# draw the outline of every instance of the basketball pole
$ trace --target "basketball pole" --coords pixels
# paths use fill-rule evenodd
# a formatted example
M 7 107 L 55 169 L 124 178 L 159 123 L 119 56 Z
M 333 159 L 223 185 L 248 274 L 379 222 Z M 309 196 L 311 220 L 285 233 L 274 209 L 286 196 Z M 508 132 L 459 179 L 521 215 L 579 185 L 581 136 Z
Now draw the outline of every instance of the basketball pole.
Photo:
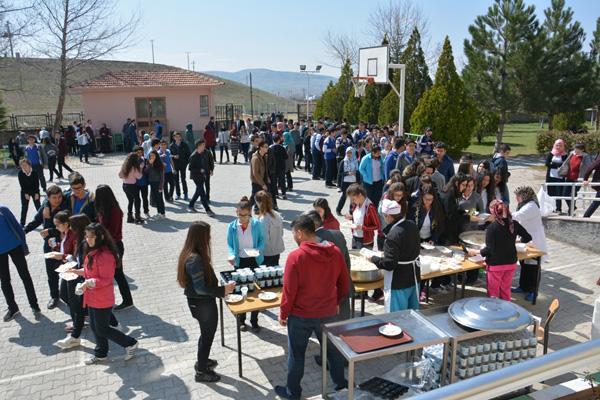
M 388 80 L 388 83 L 397 95 L 399 99 L 399 108 L 398 125 L 399 134 L 402 135 L 404 134 L 403 124 L 404 120 L 404 101 L 406 64 L 389 64 L 388 67 L 394 69 L 400 69 L 400 87 L 396 88 L 393 83 L 393 82 Z

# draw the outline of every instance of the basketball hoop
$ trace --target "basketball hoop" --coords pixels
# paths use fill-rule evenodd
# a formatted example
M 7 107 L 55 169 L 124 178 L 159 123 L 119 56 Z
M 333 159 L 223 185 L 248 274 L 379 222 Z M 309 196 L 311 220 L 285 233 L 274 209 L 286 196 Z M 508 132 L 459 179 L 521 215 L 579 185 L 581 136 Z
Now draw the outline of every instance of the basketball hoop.
M 354 93 L 355 97 L 363 97 L 365 94 L 367 85 L 370 85 L 375 83 L 375 79 L 372 77 L 362 77 L 358 76 L 360 77 L 352 77 L 352 81 L 354 85 Z

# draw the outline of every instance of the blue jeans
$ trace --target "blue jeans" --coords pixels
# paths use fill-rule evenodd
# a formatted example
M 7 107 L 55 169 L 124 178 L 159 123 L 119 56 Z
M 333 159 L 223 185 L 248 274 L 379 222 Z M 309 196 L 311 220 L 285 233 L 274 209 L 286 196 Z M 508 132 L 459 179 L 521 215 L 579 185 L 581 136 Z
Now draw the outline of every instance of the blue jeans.
M 300 397 L 302 390 L 300 383 L 304 374 L 305 355 L 310 336 L 315 333 L 320 344 L 321 343 L 322 329 L 322 324 L 336 321 L 336 316 L 321 318 L 305 318 L 292 315 L 289 315 L 287 322 L 288 340 L 288 348 L 289 352 L 288 361 L 287 387 L 289 392 L 295 397 Z M 342 387 L 348 384 L 344 375 L 344 366 L 342 357 L 334 348 L 331 344 L 327 346 L 327 356 L 330 368 L 330 374 L 336 387 Z M 323 368 L 326 368 L 326 363 L 323 361 Z

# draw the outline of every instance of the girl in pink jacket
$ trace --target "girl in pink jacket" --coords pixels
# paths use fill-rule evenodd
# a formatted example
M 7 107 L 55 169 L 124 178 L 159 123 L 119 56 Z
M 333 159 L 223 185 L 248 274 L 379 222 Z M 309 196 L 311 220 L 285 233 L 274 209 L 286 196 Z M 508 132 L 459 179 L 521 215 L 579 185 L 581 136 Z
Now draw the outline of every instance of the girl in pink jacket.
M 92 365 L 106 360 L 108 351 L 108 339 L 124 347 L 126 351 L 125 360 L 129 360 L 134 356 L 138 343 L 135 339 L 110 326 L 112 311 L 115 302 L 113 282 L 116 265 L 119 259 L 116 245 L 107 230 L 101 224 L 93 223 L 86 227 L 85 234 L 86 245 L 83 257 L 83 270 L 69 270 L 84 277 L 85 281 L 80 284 L 83 294 L 84 306 L 88 306 L 88 313 L 90 321 L 90 326 L 94 333 L 96 344 L 93 357 L 85 361 L 86 365 Z

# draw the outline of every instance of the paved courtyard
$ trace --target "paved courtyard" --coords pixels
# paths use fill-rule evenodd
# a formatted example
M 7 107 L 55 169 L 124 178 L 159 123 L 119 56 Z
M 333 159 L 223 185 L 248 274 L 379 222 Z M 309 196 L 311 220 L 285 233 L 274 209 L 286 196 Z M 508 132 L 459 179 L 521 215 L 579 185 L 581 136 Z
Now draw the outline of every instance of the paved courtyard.
M 35 321 L 28 307 L 23 288 L 15 269 L 11 266 L 13 284 L 22 313 L 16 320 L 0 325 L 0 399 L 137 399 L 266 399 L 275 398 L 273 387 L 285 382 L 287 342 L 285 329 L 279 326 L 277 320 L 278 310 L 262 313 L 258 319 L 263 328 L 259 334 L 242 333 L 244 377 L 238 378 L 235 325 L 234 317 L 225 310 L 225 347 L 221 346 L 218 330 L 211 356 L 219 361 L 217 371 L 223 376 L 220 383 L 207 385 L 195 383 L 193 370 L 200 327 L 191 316 L 181 289 L 176 283 L 176 261 L 190 221 L 201 219 L 212 223 L 213 258 L 217 270 L 227 269 L 226 226 L 233 218 L 235 204 L 241 196 L 249 193 L 249 176 L 248 165 L 217 165 L 212 182 L 212 196 L 216 218 L 208 218 L 204 212 L 189 214 L 183 201 L 167 205 L 167 220 L 151 221 L 142 226 L 124 224 L 125 257 L 123 265 L 130 282 L 136 307 L 117 314 L 122 330 L 139 340 L 140 348 L 135 358 L 125 363 L 123 349 L 111 343 L 110 362 L 104 365 L 85 366 L 83 360 L 93 351 L 93 335 L 87 327 L 83 332 L 83 348 L 63 352 L 52 344 L 65 336 L 64 327 L 69 317 L 65 306 L 49 311 L 44 308 L 49 296 L 42 254 L 42 239 L 36 230 L 27 236 L 31 252 L 28 262 L 43 313 L 41 321 Z M 599 256 L 550 240 L 551 253 L 542 275 L 541 296 L 535 308 L 523 301 L 521 297 L 514 299 L 537 315 L 544 316 L 552 298 L 560 298 L 561 308 L 552 326 L 550 349 L 555 350 L 589 339 L 594 299 L 600 295 L 600 287 L 594 285 L 600 273 Z M 325 189 L 323 183 L 314 181 L 305 172 L 296 172 L 294 179 L 294 191 L 289 194 L 289 200 L 280 202 L 281 213 L 286 222 L 285 238 L 286 254 L 296 247 L 289 230 L 289 221 L 309 208 L 316 197 L 324 196 L 335 202 L 339 196 L 335 189 Z M 96 164 L 84 165 L 71 159 L 72 165 L 84 175 L 91 190 L 99 184 L 110 184 L 117 195 L 122 208 L 126 208 L 126 199 L 117 175 L 122 155 L 90 160 Z M 0 203 L 7 204 L 16 215 L 20 211 L 18 183 L 14 171 L 0 170 Z M 320 392 L 320 368 L 315 365 L 312 357 L 319 351 L 315 340 L 309 347 L 303 384 L 305 397 L 317 396 Z M 399 362 L 398 358 L 390 357 L 358 365 L 358 381 L 389 369 Z M 526 167 L 512 170 L 511 184 L 539 181 L 541 172 Z M 367 313 L 383 313 L 383 305 L 368 303 Z M 433 305 L 447 304 L 452 300 L 448 295 L 434 298 Z M 484 290 L 480 288 L 468 288 L 470 293 Z

